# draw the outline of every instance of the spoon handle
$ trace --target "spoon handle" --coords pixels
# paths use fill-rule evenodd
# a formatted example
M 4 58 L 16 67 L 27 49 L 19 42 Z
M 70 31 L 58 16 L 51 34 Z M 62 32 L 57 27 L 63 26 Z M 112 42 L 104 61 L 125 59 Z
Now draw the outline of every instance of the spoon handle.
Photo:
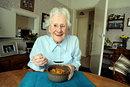
M 59 63 L 63 63 L 65 61 L 54 61 L 52 62 Z
M 47 59 L 53 61 L 55 63 L 63 63 L 65 61 L 55 61 L 51 59 Z

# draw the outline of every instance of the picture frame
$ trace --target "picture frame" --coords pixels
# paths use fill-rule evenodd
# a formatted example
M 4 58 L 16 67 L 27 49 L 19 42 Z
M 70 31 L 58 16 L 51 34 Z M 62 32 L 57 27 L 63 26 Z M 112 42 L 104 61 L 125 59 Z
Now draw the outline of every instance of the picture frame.
M 35 0 L 21 0 L 20 7 L 20 8 L 30 11 L 34 12 L 34 4 Z
M 121 42 L 113 42 L 114 46 L 113 44 L 113 49 L 115 47 L 117 49 L 122 49 L 123 43 Z
M 130 18 L 128 18 L 127 23 L 127 27 L 130 27 Z
M 112 49 L 113 48 L 117 49 L 117 43 L 115 43 L 112 45 Z
M 42 13 L 42 16 L 41 27 L 42 30 L 46 30 L 47 28 L 48 27 L 44 26 L 45 25 L 45 21 L 49 16 L 50 15 L 46 13 Z
M 0 42 L 0 57 L 3 57 L 13 55 L 18 54 L 18 51 L 17 42 L 13 41 L 2 41 L 4 42 Z

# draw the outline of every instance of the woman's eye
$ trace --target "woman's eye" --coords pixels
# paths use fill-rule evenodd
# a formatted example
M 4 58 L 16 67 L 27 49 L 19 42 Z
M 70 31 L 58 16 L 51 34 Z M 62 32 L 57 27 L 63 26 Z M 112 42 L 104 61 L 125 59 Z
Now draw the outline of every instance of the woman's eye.
M 59 26 L 62 28 L 63 28 L 66 26 L 64 25 Z
M 54 24 L 53 26 L 56 27 L 58 26 Z

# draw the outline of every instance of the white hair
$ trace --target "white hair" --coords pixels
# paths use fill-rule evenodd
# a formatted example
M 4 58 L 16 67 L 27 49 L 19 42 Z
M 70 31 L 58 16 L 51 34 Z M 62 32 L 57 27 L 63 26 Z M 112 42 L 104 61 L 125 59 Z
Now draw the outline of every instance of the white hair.
M 53 16 L 58 14 L 61 15 L 65 16 L 67 19 L 67 27 L 70 28 L 71 26 L 70 19 L 70 15 L 69 11 L 65 8 L 58 8 L 56 7 L 52 9 L 49 16 L 45 21 L 45 26 L 48 27 L 50 26 L 52 19 Z

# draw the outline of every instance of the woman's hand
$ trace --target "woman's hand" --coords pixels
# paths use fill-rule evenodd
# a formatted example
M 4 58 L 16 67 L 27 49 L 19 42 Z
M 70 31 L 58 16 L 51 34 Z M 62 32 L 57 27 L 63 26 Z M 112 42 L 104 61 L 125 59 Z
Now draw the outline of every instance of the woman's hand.
M 69 81 L 72 77 L 74 73 L 75 67 L 73 65 L 70 64 L 65 66 L 68 66 L 70 69 L 70 73 L 68 77 L 68 79 Z
M 48 63 L 48 59 L 47 58 L 43 58 L 43 55 L 41 53 L 36 56 L 33 56 L 32 59 L 33 59 L 33 63 L 37 66 L 43 66 L 47 64 Z

